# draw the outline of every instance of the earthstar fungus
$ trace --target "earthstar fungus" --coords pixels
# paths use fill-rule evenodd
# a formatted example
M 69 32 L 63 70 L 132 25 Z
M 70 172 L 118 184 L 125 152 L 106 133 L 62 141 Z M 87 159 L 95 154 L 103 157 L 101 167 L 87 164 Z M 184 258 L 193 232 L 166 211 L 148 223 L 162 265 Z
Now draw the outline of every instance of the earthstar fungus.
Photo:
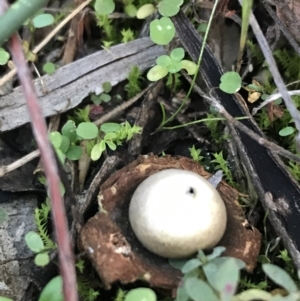
M 118 281 L 124 284 L 142 280 L 148 282 L 150 286 L 168 291 L 174 294 L 180 281 L 181 272 L 169 265 L 168 260 L 151 252 L 141 244 L 132 230 L 129 220 L 129 206 L 131 198 L 137 188 L 137 186 L 150 176 L 160 171 L 168 169 L 177 169 L 191 171 L 207 179 L 211 176 L 202 166 L 188 158 L 182 157 L 159 157 L 150 155 L 148 156 L 140 156 L 133 162 L 114 173 L 101 185 L 98 200 L 101 210 L 95 216 L 90 218 L 81 230 L 79 238 L 79 248 L 84 251 L 96 270 L 106 288 L 110 288 L 113 283 Z M 239 193 L 223 181 L 216 187 L 225 204 L 227 213 L 227 221 L 225 233 L 217 244 L 226 248 L 224 255 L 239 258 L 245 262 L 247 270 L 251 272 L 256 265 L 261 243 L 261 235 L 259 231 L 248 223 L 238 201 Z

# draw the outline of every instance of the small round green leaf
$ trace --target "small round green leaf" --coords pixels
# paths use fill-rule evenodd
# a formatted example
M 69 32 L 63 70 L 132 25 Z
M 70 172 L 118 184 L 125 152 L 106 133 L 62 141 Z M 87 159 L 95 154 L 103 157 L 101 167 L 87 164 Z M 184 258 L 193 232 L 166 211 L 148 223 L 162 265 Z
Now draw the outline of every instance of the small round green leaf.
M 166 17 L 162 17 L 161 19 L 157 19 L 153 20 L 150 24 L 150 37 L 153 42 L 159 45 L 166 45 L 171 42 L 175 35 L 175 28 L 173 23 L 170 18 Z
M 124 301 L 156 301 L 157 299 L 156 295 L 152 289 L 148 288 L 137 288 L 129 291 L 126 295 Z
M 59 149 L 62 143 L 62 138 L 63 140 L 62 135 L 57 131 L 53 131 L 55 132 L 50 132 L 49 137 L 49 138 L 51 142 L 54 147 L 54 148 Z
M 112 140 L 116 138 L 117 136 L 118 135 L 114 132 L 110 132 L 108 133 L 104 136 L 104 140 L 107 141 L 108 140 Z
M 50 14 L 41 14 L 34 17 L 33 22 L 33 26 L 36 28 L 42 28 L 50 25 L 53 24 L 54 20 L 54 17 Z
M 158 65 L 164 67 L 166 67 L 170 65 L 172 61 L 171 62 L 171 58 L 167 55 L 162 55 L 160 56 L 156 59 L 157 66 Z
M 197 70 L 197 66 L 194 62 L 187 60 L 183 60 L 179 63 L 181 63 L 181 68 L 186 70 L 188 74 L 189 75 L 193 75 L 195 74 Z
M 138 9 L 136 16 L 139 19 L 144 19 L 146 18 L 155 12 L 155 8 L 153 4 L 146 4 L 144 5 Z
M 129 16 L 131 17 L 135 17 L 137 13 L 137 9 L 135 5 L 131 4 L 127 5 L 126 5 L 124 9 L 125 13 Z
M 175 49 L 171 52 L 170 56 L 171 58 L 171 59 L 178 62 L 182 60 L 183 59 L 185 55 L 184 50 L 184 49 L 180 47 Z
M 279 135 L 283 137 L 288 136 L 294 133 L 295 130 L 296 129 L 290 126 L 288 126 L 283 128 L 279 131 Z
M 171 60 L 171 63 L 167 68 L 170 73 L 176 73 L 180 71 L 182 67 L 181 66 L 181 62 L 176 62 L 178 61 Z
M 63 136 L 67 136 L 70 140 L 71 142 L 75 142 L 77 137 L 76 130 L 76 126 L 74 121 L 70 120 L 68 120 L 64 126 L 62 128 L 61 132 Z
M 63 151 L 61 152 L 65 154 L 68 150 L 70 146 L 70 139 L 66 136 L 62 136 L 62 142 L 60 148 L 60 150 Z
M 10 57 L 9 53 L 7 52 L 2 48 L 0 48 L 0 65 L 5 65 L 8 61 Z
M 72 145 L 68 150 L 65 155 L 66 155 L 67 159 L 75 161 L 73 160 L 79 160 L 82 155 L 82 149 L 81 147 L 76 145 Z
M 46 62 L 43 66 L 43 70 L 45 73 L 50 75 L 54 73 L 56 69 L 56 67 L 53 63 L 49 62 L 47 64 Z
M 96 125 L 94 123 L 90 122 L 83 122 L 78 125 L 76 132 L 78 136 L 84 139 L 93 139 L 97 137 L 98 135 L 98 129 Z
M 98 160 L 101 156 L 103 152 L 102 146 L 101 143 L 97 143 L 97 144 L 93 146 L 91 153 L 91 159 L 94 161 Z
M 100 103 L 103 102 L 109 102 L 111 100 L 111 96 L 110 95 L 105 93 L 101 93 L 100 98 Z
M 183 3 L 183 0 L 173 0 L 171 1 L 167 0 L 163 0 L 159 3 L 158 7 L 159 13 L 163 16 L 170 17 L 174 16 L 179 12 L 180 8 L 180 7 Z
M 7 213 L 3 207 L 0 207 L 0 225 L 4 223 L 8 218 L 8 217 Z
M 240 76 L 237 72 L 232 71 L 224 73 L 221 77 L 221 82 L 219 86 L 222 91 L 229 94 L 235 93 L 240 90 L 241 86 L 242 80 Z
M 159 80 L 166 76 L 168 73 L 169 72 L 167 68 L 165 67 L 159 66 L 157 65 L 153 67 L 148 71 L 147 76 L 148 80 L 154 82 Z
M 102 85 L 103 90 L 106 94 L 107 93 L 111 92 L 112 88 L 112 86 L 110 82 L 104 82 Z
M 121 125 L 117 123 L 105 123 L 101 125 L 100 130 L 106 133 L 113 132 L 114 132 L 118 131 L 121 127 Z
M 111 141 L 106 141 L 106 143 L 108 146 L 112 151 L 116 150 L 117 147 L 116 144 Z
M 25 241 L 27 245 L 33 252 L 38 253 L 42 251 L 45 247 L 44 246 L 43 240 L 41 238 L 36 232 L 30 231 L 25 235 Z
M 49 254 L 46 252 L 42 253 L 40 253 L 35 256 L 35 260 L 34 261 L 37 266 L 41 266 L 42 267 L 47 265 L 50 261 Z
M 100 14 L 103 15 L 107 15 L 112 13 L 115 9 L 115 2 L 112 0 L 96 0 L 94 7 L 95 11 Z
M 56 277 L 49 281 L 42 291 L 38 301 L 64 301 L 63 292 L 62 293 L 63 288 L 63 284 L 62 277 L 60 276 L 56 276 Z

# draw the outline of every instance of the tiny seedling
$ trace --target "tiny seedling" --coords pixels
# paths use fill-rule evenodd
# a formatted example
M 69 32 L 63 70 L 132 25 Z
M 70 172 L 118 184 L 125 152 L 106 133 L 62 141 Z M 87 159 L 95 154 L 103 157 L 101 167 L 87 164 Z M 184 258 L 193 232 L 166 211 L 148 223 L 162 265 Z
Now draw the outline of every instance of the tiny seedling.
M 204 158 L 204 157 L 200 155 L 201 151 L 201 149 L 196 149 L 194 145 L 190 148 L 189 147 L 190 154 L 193 160 L 196 162 L 200 163 Z
M 220 169 L 223 171 L 225 178 L 232 187 L 235 187 L 236 185 L 233 179 L 233 176 L 231 171 L 228 166 L 228 162 L 225 159 L 223 155 L 223 151 L 219 152 L 221 153 L 216 153 L 212 155 L 216 158 L 210 162 L 217 164 L 216 165 L 215 168 L 215 170 L 219 170 Z
M 77 160 L 81 157 L 82 153 L 82 149 L 77 145 L 76 144 L 79 140 L 76 132 L 77 130 L 74 122 L 70 120 L 63 126 L 63 127 L 61 131 L 62 133 L 55 131 L 50 133 L 49 136 L 51 142 L 61 162 L 64 163 L 66 158 L 70 160 Z
M 37 254 L 34 261 L 37 266 L 44 266 L 48 264 L 50 260 L 49 255 L 42 239 L 40 235 L 35 232 L 31 231 L 29 231 L 25 236 L 25 241 L 27 245 L 31 250 L 33 252 Z
M 94 161 L 99 159 L 104 151 L 108 148 L 112 150 L 116 150 L 117 146 L 122 145 L 123 140 L 128 141 L 133 137 L 133 135 L 137 134 L 141 132 L 141 128 L 136 126 L 131 126 L 127 121 L 123 124 L 111 123 L 106 123 L 101 125 L 98 136 L 97 141 L 93 147 L 91 151 L 91 159 Z
M 157 58 L 156 63 L 158 65 L 156 65 L 149 70 L 147 74 L 147 78 L 151 81 L 157 81 L 164 77 L 169 73 L 173 74 L 178 72 L 183 69 L 187 71 L 189 75 L 194 75 L 197 69 L 197 65 L 191 61 L 187 60 L 183 60 L 185 54 L 183 48 L 176 48 L 171 52 L 170 56 L 167 55 L 163 55 Z
M 102 93 L 98 95 L 93 94 L 91 97 L 91 99 L 95 105 L 99 105 L 104 102 L 105 103 L 109 102 L 111 100 L 111 96 L 108 94 L 111 92 L 112 88 L 112 86 L 110 82 L 104 82 L 102 85 L 103 93 Z
M 174 37 L 175 35 L 175 27 L 173 23 L 169 17 L 161 17 L 163 18 L 153 20 L 150 24 L 150 37 L 153 42 L 159 45 L 166 45 L 170 43 Z

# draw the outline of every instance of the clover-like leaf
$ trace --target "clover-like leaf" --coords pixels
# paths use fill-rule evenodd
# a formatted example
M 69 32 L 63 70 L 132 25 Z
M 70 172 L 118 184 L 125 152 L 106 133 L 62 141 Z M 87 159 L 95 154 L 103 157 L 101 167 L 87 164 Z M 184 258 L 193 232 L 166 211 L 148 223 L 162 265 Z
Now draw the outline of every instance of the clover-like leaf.
M 279 131 L 279 135 L 283 137 L 288 136 L 294 133 L 295 130 L 296 129 L 290 126 L 288 126 L 283 128 Z
M 179 62 L 180 61 L 184 58 L 185 55 L 184 50 L 184 49 L 180 47 L 178 48 L 177 48 L 173 50 L 172 51 L 170 55 L 170 58 L 175 61 Z
M 82 149 L 81 147 L 76 145 L 72 145 L 65 154 L 68 159 L 71 160 L 76 161 L 74 160 L 79 160 L 82 154 Z
M 164 67 L 166 67 L 170 65 L 171 63 L 171 58 L 167 55 L 163 55 L 159 56 L 156 60 L 157 65 Z
M 181 69 L 181 62 L 176 61 L 172 60 L 171 59 L 171 63 L 167 68 L 170 73 L 176 73 L 180 71 Z
M 95 5 L 94 3 L 94 8 L 96 12 L 102 15 L 107 15 L 112 13 L 115 9 L 115 2 L 112 0 L 96 0 Z
M 159 13 L 163 16 L 170 17 L 174 16 L 179 12 L 180 8 L 184 1 L 182 0 L 175 0 L 169 1 L 171 0 L 163 0 L 159 3 L 158 7 Z
M 68 120 L 62 128 L 61 132 L 63 136 L 65 136 L 69 138 L 71 142 L 73 142 L 75 141 L 77 137 L 76 130 L 76 126 L 74 121 L 70 120 Z
M 156 301 L 157 299 L 156 295 L 152 289 L 148 288 L 137 288 L 129 291 L 126 295 L 124 301 L 135 301 L 139 300 L 146 301 Z
M 101 142 L 94 145 L 93 149 L 92 147 L 91 155 L 91 159 L 94 161 L 98 160 L 101 156 L 103 152 L 106 148 L 106 145 L 104 140 L 101 140 Z
M 153 4 L 146 4 L 144 5 L 138 9 L 136 16 L 139 19 L 144 19 L 146 18 L 155 12 L 155 8 Z
M 50 25 L 53 24 L 54 20 L 54 17 L 50 14 L 42 14 L 35 16 L 32 22 L 33 22 L 33 26 L 36 28 L 42 28 Z
M 135 17 L 137 13 L 137 9 L 135 5 L 131 4 L 129 4 L 125 6 L 124 9 L 125 13 L 129 16 L 131 17 Z
M 83 122 L 78 125 L 76 132 L 78 136 L 83 138 L 84 139 L 93 139 L 97 137 L 98 133 L 98 129 L 96 125 L 94 123 L 90 122 Z
M 156 65 L 149 70 L 147 74 L 147 77 L 149 81 L 157 81 L 166 76 L 168 73 L 169 72 L 167 68 L 165 67 L 160 66 Z
M 61 151 L 65 154 L 68 150 L 70 146 L 70 139 L 66 136 L 62 136 L 62 142 L 60 148 Z
M 49 254 L 46 252 L 42 253 L 40 253 L 35 256 L 35 260 L 34 261 L 37 266 L 41 266 L 42 267 L 47 265 L 50 261 Z
M 117 123 L 105 123 L 101 125 L 100 130 L 106 133 L 114 132 L 118 131 L 121 127 L 121 125 Z
M 162 17 L 161 19 L 157 19 L 153 20 L 150 24 L 150 37 L 153 42 L 159 45 L 167 45 L 174 38 L 175 34 L 175 27 L 173 23 L 170 18 L 166 17 Z
M 240 90 L 241 86 L 242 80 L 240 76 L 237 72 L 231 71 L 229 72 L 227 72 L 221 76 L 221 82 L 219 86 L 222 91 L 229 94 L 235 93 Z
M 189 76 L 190 75 L 194 75 L 196 73 L 197 69 L 197 65 L 193 62 L 189 60 L 183 60 L 179 63 L 181 63 L 181 68 L 186 70 Z
M 63 139 L 61 134 L 57 131 L 52 131 L 54 132 L 50 132 L 49 137 L 49 138 L 51 142 L 54 147 L 54 148 L 59 149 L 62 143 L 62 141 Z
M 43 66 L 43 70 L 46 74 L 50 75 L 54 73 L 56 69 L 56 67 L 53 63 L 49 62 L 45 63 Z
M 45 247 L 44 246 L 43 240 L 41 238 L 36 232 L 30 231 L 25 235 L 25 241 L 27 245 L 33 252 L 38 253 L 42 251 Z
M 104 82 L 102 85 L 103 91 L 106 93 L 110 93 L 112 89 L 112 86 L 110 82 Z

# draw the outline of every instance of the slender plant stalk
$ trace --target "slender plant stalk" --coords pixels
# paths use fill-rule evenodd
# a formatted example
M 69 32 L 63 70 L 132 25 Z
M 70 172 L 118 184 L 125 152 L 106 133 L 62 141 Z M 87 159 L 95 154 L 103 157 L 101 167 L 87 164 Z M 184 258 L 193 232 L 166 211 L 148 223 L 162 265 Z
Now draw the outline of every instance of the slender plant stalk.
M 181 105 L 177 110 L 169 119 L 165 120 L 163 120 L 158 129 L 159 130 L 163 128 L 165 124 L 166 124 L 174 119 L 179 112 L 180 112 L 182 108 L 186 103 L 186 102 L 190 95 L 192 91 L 198 74 L 200 67 L 205 47 L 209 32 L 212 22 L 215 12 L 219 2 L 219 0 L 216 0 L 213 7 L 209 20 L 206 32 L 204 37 L 203 42 L 199 56 L 197 64 L 196 72 L 195 73 L 191 84 L 188 92 L 183 101 Z
M 242 7 L 242 22 L 241 31 L 240 42 L 238 58 L 237 63 L 237 72 L 239 72 L 241 68 L 242 58 L 243 52 L 245 47 L 247 36 L 249 25 L 249 19 L 253 4 L 253 0 L 243 0 Z

